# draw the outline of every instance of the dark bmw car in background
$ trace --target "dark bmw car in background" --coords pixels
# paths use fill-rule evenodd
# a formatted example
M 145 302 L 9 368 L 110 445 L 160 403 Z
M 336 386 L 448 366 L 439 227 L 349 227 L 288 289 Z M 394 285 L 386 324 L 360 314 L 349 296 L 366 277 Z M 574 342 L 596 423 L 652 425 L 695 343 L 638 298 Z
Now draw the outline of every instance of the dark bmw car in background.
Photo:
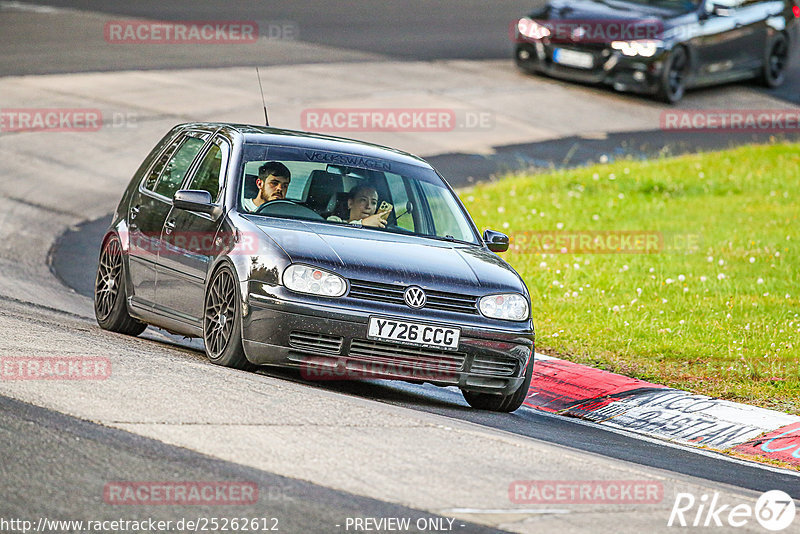
M 550 0 L 543 6 L 517 22 L 514 29 L 516 63 L 521 69 L 572 81 L 611 85 L 617 90 L 651 94 L 669 103 L 680 101 L 687 89 L 758 77 L 767 87 L 777 87 L 784 82 L 787 67 L 796 47 L 800 8 L 794 0 Z
M 213 363 L 243 369 L 262 364 L 298 368 L 306 378 L 387 378 L 459 387 L 471 407 L 506 412 L 519 408 L 528 393 L 534 361 L 534 337 L 529 292 L 519 275 L 495 253 L 508 249 L 508 236 L 488 230 L 481 236 L 461 202 L 443 178 L 424 161 L 412 155 L 366 143 L 313 134 L 245 125 L 197 123 L 177 126 L 159 142 L 139 168 L 124 193 L 103 240 L 95 287 L 95 312 L 101 328 L 136 336 L 150 324 L 180 335 L 203 338 L 206 354 Z M 361 184 L 369 184 L 381 201 L 392 205 L 383 229 L 328 216 Z M 285 198 L 265 201 L 255 208 L 248 202 L 259 195 L 261 173 L 277 162 L 292 173 Z

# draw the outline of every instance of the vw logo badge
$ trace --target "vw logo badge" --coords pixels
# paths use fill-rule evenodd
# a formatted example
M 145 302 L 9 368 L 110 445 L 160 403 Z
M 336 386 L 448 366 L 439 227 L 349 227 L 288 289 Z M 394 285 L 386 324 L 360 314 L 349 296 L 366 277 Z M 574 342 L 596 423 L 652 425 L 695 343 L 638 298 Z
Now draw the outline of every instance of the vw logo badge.
M 572 32 L 571 36 L 573 41 L 579 41 L 584 38 L 587 32 L 585 28 L 581 27 L 576 27 Z
M 412 308 L 418 309 L 423 307 L 426 303 L 427 299 L 426 295 L 423 289 L 417 286 L 410 286 L 405 290 L 404 295 L 404 300 L 407 305 Z

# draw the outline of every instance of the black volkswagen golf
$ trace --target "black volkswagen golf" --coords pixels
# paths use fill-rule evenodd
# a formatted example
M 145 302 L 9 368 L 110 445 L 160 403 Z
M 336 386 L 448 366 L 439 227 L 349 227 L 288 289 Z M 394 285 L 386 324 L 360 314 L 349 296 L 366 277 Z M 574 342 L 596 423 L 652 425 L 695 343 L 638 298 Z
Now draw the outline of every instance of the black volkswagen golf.
M 652 94 L 669 103 L 680 101 L 687 89 L 758 77 L 767 87 L 778 87 L 784 82 L 787 68 L 797 41 L 797 20 L 800 16 L 800 8 L 795 0 L 549 0 L 544 6 L 518 21 L 513 31 L 516 42 L 515 59 L 521 69 L 579 82 L 608 84 L 618 90 Z
M 442 177 L 422 159 L 388 148 L 340 138 L 247 125 L 197 123 L 176 126 L 156 146 L 140 166 L 123 195 L 102 244 L 95 288 L 95 312 L 101 328 L 136 336 L 151 324 L 182 335 L 202 338 L 211 362 L 241 369 L 262 365 L 295 367 L 308 379 L 387 378 L 459 387 L 471 407 L 499 411 L 516 411 L 527 395 L 534 363 L 534 334 L 529 293 L 520 276 L 495 253 L 508 249 L 508 236 L 487 229 L 481 236 L 459 199 Z

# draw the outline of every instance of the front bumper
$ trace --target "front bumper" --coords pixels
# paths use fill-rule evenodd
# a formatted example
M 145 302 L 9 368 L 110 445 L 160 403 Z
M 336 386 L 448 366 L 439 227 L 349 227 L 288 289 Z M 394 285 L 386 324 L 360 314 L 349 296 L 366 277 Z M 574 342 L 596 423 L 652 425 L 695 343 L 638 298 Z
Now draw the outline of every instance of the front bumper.
M 515 59 L 518 66 L 526 71 L 542 73 L 553 77 L 582 83 L 610 85 L 617 90 L 648 94 L 655 94 L 659 90 L 665 56 L 663 51 L 650 58 L 624 56 L 620 52 L 599 44 L 582 47 L 550 43 L 542 41 L 524 41 L 517 44 L 515 51 Z M 594 62 L 593 68 L 580 68 L 565 66 L 554 62 L 553 57 L 556 48 L 593 54 Z
M 456 386 L 469 391 L 507 395 L 517 390 L 524 380 L 525 372 L 533 353 L 534 335 L 529 321 L 506 330 L 479 326 L 480 318 L 472 317 L 464 321 L 446 320 L 440 315 L 410 310 L 392 309 L 388 305 L 356 306 L 304 301 L 250 293 L 243 308 L 243 343 L 247 359 L 255 364 L 298 368 L 303 377 L 310 380 L 335 380 L 383 378 L 432 383 L 441 386 Z M 367 328 L 370 315 L 461 328 L 461 335 L 457 351 L 411 346 L 367 339 Z

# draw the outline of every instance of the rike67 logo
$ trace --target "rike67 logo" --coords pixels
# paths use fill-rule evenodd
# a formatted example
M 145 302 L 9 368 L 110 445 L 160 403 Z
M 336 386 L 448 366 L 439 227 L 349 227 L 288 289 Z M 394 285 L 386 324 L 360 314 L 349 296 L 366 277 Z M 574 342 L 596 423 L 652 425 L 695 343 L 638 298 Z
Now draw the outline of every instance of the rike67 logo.
M 771 490 L 761 495 L 754 506 L 744 503 L 734 505 L 720 503 L 720 494 L 716 492 L 711 496 L 704 494 L 698 500 L 692 493 L 678 493 L 668 521 L 668 526 L 691 527 L 729 527 L 738 528 L 748 526 L 754 518 L 762 527 L 770 531 L 781 531 L 786 529 L 793 523 L 796 513 L 796 506 L 792 497 L 782 490 Z

